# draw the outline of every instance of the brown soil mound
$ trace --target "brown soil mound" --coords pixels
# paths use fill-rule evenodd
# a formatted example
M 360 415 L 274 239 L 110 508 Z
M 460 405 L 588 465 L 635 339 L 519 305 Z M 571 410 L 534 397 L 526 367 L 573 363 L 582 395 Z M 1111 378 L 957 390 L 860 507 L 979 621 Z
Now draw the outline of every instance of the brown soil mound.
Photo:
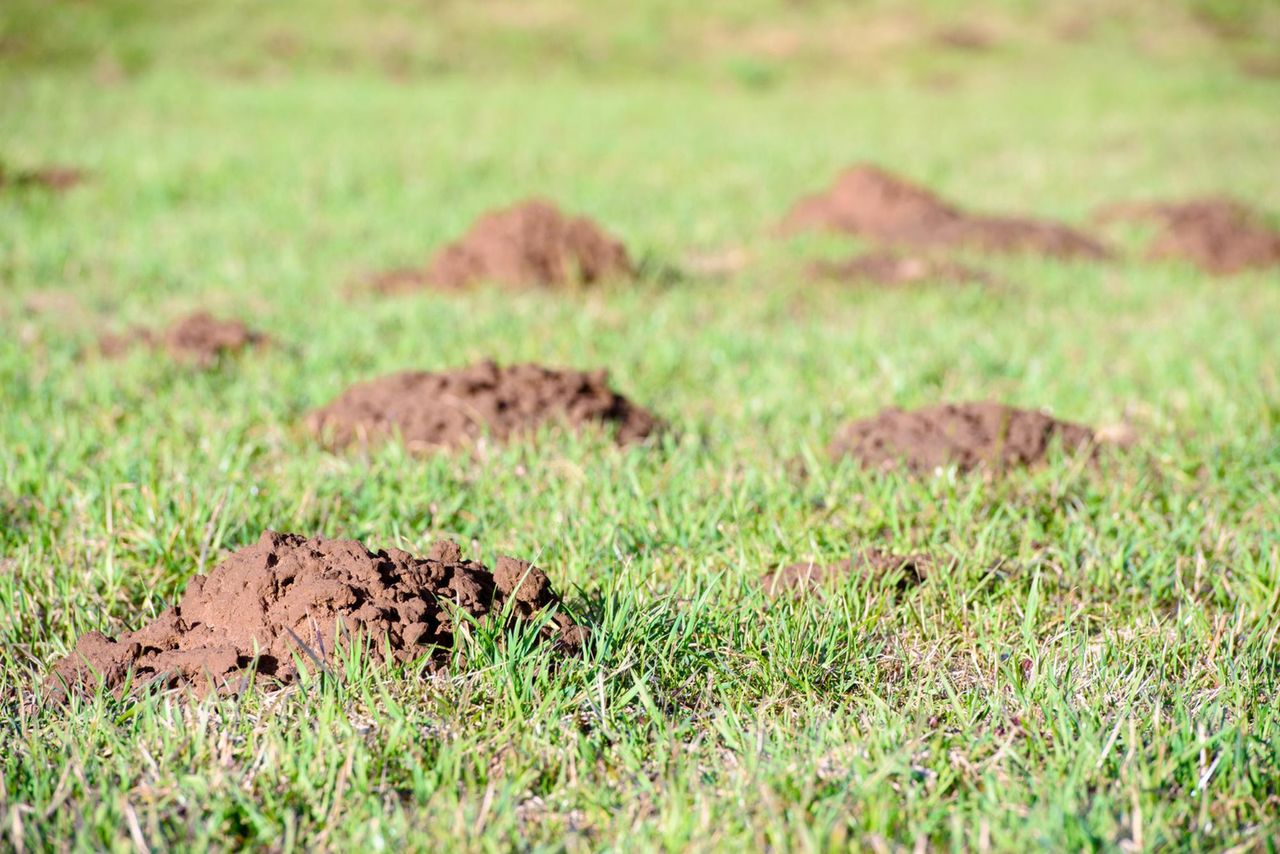
M 1178 203 L 1143 203 L 1114 205 L 1100 212 L 1099 219 L 1158 222 L 1163 228 L 1150 245 L 1148 254 L 1156 259 L 1173 258 L 1187 260 L 1209 273 L 1225 275 L 1246 270 L 1280 266 L 1280 233 L 1268 227 L 1256 211 L 1232 199 L 1220 197 L 1207 197 Z
M 888 287 L 909 286 L 931 283 L 961 284 L 970 283 L 992 284 L 992 277 L 985 272 L 960 263 L 918 255 L 903 255 L 888 251 L 868 253 L 848 260 L 834 263 L 824 262 L 813 265 L 810 270 L 813 278 L 855 283 L 866 283 Z
M 202 366 L 213 365 L 219 358 L 267 343 L 267 336 L 252 330 L 239 320 L 221 320 L 206 312 L 197 312 L 175 321 L 166 331 L 160 332 L 138 326 L 123 334 L 106 334 L 99 339 L 99 350 L 105 357 L 112 358 L 122 356 L 133 347 L 140 345 L 156 349 L 163 348 L 176 359 Z
M 990 252 L 1032 252 L 1057 257 L 1106 258 L 1110 254 L 1106 247 L 1086 235 L 1067 226 L 1040 219 L 971 214 L 919 186 L 871 165 L 862 164 L 845 171 L 828 191 L 800 199 L 783 220 L 782 228 L 787 234 L 803 230 L 823 230 L 854 234 L 883 243 L 917 246 L 963 246 Z
M 45 684 L 56 698 L 70 691 L 90 691 L 103 679 L 108 690 L 119 692 L 131 673 L 133 690 L 156 683 L 168 688 L 189 686 L 198 691 L 236 692 L 244 687 L 247 669 L 286 685 L 298 676 L 297 659 L 313 670 L 334 660 L 335 652 L 358 633 L 369 641 L 368 652 L 403 663 L 431 653 L 439 665 L 452 647 L 461 612 L 476 618 L 494 618 L 509 605 L 513 617 L 527 619 L 559 601 L 543 572 L 518 559 L 500 557 L 492 573 L 480 563 L 463 559 L 456 543 L 438 541 L 425 559 L 394 549 L 372 553 L 357 541 L 305 537 L 267 531 L 255 545 L 235 551 L 206 576 L 195 575 L 179 603 L 142 628 L 113 639 L 94 631 L 81 636 L 72 653 L 55 665 Z M 578 648 L 587 632 L 562 613 L 556 613 L 543 631 L 561 647 Z
M 992 50 L 996 44 L 996 39 L 993 34 L 980 27 L 972 25 L 959 24 L 946 27 L 934 33 L 934 41 L 938 45 L 964 51 L 985 52 Z
M 811 562 L 795 563 L 763 576 L 761 580 L 762 587 L 771 595 L 788 591 L 800 591 L 818 587 L 856 573 L 877 577 L 881 577 L 901 571 L 900 587 L 904 588 L 923 582 L 932 566 L 932 559 L 925 554 L 896 555 L 876 549 L 868 549 L 850 559 L 827 565 L 816 565 Z
M 60 192 L 68 190 L 83 182 L 86 178 L 86 174 L 77 168 L 56 166 L 17 171 L 9 170 L 0 162 L 0 189 L 6 188 L 25 189 L 37 188 Z
M 1042 461 L 1056 444 L 1068 452 L 1093 445 L 1093 434 L 1090 428 L 1056 420 L 1040 412 L 1014 408 L 991 402 L 937 405 L 909 412 L 894 408 L 884 410 L 875 417 L 848 423 L 838 432 L 828 449 L 834 457 L 853 456 L 867 468 L 892 469 L 900 465 L 919 475 L 952 465 L 965 472 L 983 465 L 999 470 L 1032 465 Z
M 337 447 L 399 435 L 411 450 L 463 446 L 485 435 L 501 440 L 534 431 L 542 425 L 560 423 L 576 429 L 585 425 L 604 425 L 613 429 L 620 445 L 641 440 L 658 430 L 657 418 L 609 388 L 605 371 L 586 372 L 546 368 L 532 363 L 501 367 L 490 360 L 446 372 L 404 372 L 356 384 L 308 418 L 310 427 L 327 442 Z
M 625 247 L 589 218 L 567 216 L 549 201 L 533 199 L 482 215 L 462 237 L 439 251 L 425 270 L 394 270 L 374 278 L 371 285 L 382 293 L 432 286 L 440 288 L 462 288 L 488 282 L 512 286 L 557 286 L 591 284 L 612 278 L 629 278 L 635 273 Z

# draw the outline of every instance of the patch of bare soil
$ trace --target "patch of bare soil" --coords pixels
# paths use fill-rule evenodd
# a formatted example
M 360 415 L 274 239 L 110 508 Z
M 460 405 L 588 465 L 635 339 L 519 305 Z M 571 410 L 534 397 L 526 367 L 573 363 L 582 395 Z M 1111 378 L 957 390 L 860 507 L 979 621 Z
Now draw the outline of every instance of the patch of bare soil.
M 93 631 L 80 637 L 72 653 L 55 664 L 44 685 L 52 698 L 93 690 L 100 682 L 117 694 L 150 686 L 189 687 L 198 692 L 237 693 L 246 687 L 250 669 L 269 682 L 288 685 L 298 677 L 298 661 L 313 671 L 329 666 L 355 636 L 366 639 L 366 654 L 402 663 L 430 655 L 435 667 L 446 661 L 466 617 L 493 620 L 505 613 L 513 620 L 533 620 L 560 602 L 544 572 L 519 559 L 500 557 L 492 571 L 478 562 L 464 559 L 457 544 L 439 540 L 424 559 L 396 549 L 373 552 L 357 541 L 313 538 L 267 531 L 257 543 L 232 553 L 208 574 L 193 577 L 179 603 L 145 626 L 114 639 Z M 560 650 L 578 650 L 588 631 L 557 610 L 541 631 Z
M 784 234 L 813 229 L 857 235 L 880 243 L 918 247 L 958 246 L 994 253 L 1035 253 L 1057 258 L 1103 259 L 1110 256 L 1109 250 L 1096 240 L 1071 227 L 1047 220 L 1027 217 L 985 215 L 967 212 L 924 188 L 872 165 L 862 164 L 845 171 L 827 191 L 798 200 L 780 225 Z
M 888 287 L 900 287 L 930 284 L 992 284 L 995 280 L 987 272 L 961 263 L 922 255 L 906 255 L 892 251 L 876 251 L 838 262 L 820 262 L 811 266 L 810 273 L 814 279 L 852 283 L 862 283 Z
M 533 199 L 481 216 L 462 237 L 441 249 L 424 270 L 396 269 L 372 278 L 372 288 L 384 293 L 425 288 L 460 289 L 488 282 L 515 287 L 589 285 L 612 279 L 632 279 L 635 269 L 624 246 L 589 218 L 568 216 L 547 200 Z
M 839 430 L 828 448 L 833 457 L 853 457 L 866 468 L 888 470 L 900 467 L 917 474 L 925 474 L 953 465 L 963 472 L 982 467 L 999 470 L 1037 465 L 1056 447 L 1067 453 L 1093 449 L 1094 433 L 1087 427 L 1055 419 L 1038 411 L 1019 409 L 992 402 L 935 405 L 912 411 L 890 408 L 871 418 L 851 422 Z
M 211 366 L 224 357 L 236 354 L 249 348 L 263 346 L 269 342 L 268 336 L 253 330 L 240 321 L 219 319 L 207 312 L 199 311 L 177 320 L 164 330 L 158 331 L 144 327 L 135 327 L 124 333 L 109 333 L 100 337 L 98 344 L 100 353 L 107 358 L 119 358 L 136 346 L 162 349 L 176 359 L 202 367 Z
M 0 189 L 39 189 L 57 192 L 65 192 L 86 180 L 87 174 L 82 170 L 73 167 L 59 166 L 52 166 L 23 170 L 11 170 L 0 162 Z
M 326 406 L 310 414 L 308 424 L 321 439 L 333 447 L 370 443 L 398 436 L 412 451 L 462 447 L 486 436 L 501 441 L 532 432 L 545 425 L 562 425 L 574 430 L 599 426 L 611 430 L 619 445 L 641 441 L 657 431 L 660 423 L 652 414 L 611 389 L 604 370 L 586 372 L 525 364 L 502 367 L 489 360 L 458 369 L 440 372 L 408 371 L 356 384 Z
M 1280 79 L 1280 53 L 1270 55 L 1257 55 L 1244 58 L 1239 61 L 1238 66 L 1242 73 L 1250 77 L 1263 80 L 1271 80 Z
M 991 51 L 996 43 L 995 36 L 987 29 L 971 24 L 956 24 L 939 29 L 934 35 L 934 42 L 941 46 L 959 50 L 979 53 Z
M 819 588 L 857 574 L 878 578 L 901 572 L 898 586 L 902 589 L 922 583 L 933 567 L 933 560 L 926 554 L 895 555 L 878 549 L 867 549 L 849 559 L 826 565 L 802 562 L 789 565 L 761 577 L 761 585 L 770 596 L 788 592 L 801 592 Z
M 1187 261 L 1212 274 L 1227 275 L 1248 270 L 1280 266 L 1280 232 L 1268 226 L 1258 212 L 1231 198 L 1212 196 L 1174 203 L 1127 203 L 1109 206 L 1098 213 L 1098 218 L 1103 221 L 1125 220 L 1157 223 L 1161 228 L 1148 247 L 1148 256 L 1154 259 L 1178 259 Z

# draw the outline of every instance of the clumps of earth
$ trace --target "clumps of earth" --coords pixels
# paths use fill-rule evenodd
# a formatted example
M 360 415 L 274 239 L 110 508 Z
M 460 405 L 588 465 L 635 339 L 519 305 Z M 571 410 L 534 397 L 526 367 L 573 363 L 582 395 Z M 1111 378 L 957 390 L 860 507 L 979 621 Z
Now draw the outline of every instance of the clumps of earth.
M 848 559 L 831 564 L 816 564 L 812 562 L 799 562 L 781 568 L 762 577 L 759 583 L 768 595 L 790 592 L 800 592 L 817 589 L 855 575 L 877 578 L 898 574 L 898 586 L 902 589 L 919 584 L 925 580 L 933 566 L 932 558 L 925 554 L 897 555 L 874 548 L 865 550 Z
M 889 287 L 905 287 L 928 284 L 964 284 L 968 283 L 991 284 L 994 280 L 987 272 L 958 262 L 925 255 L 906 255 L 893 251 L 875 251 L 846 260 L 835 262 L 818 262 L 810 267 L 810 276 L 815 279 L 856 284 L 868 284 Z
M 94 631 L 80 637 L 73 651 L 54 666 L 44 685 L 53 697 L 95 689 L 99 683 L 117 694 L 150 686 L 169 688 L 189 687 L 198 692 L 236 693 L 247 687 L 249 672 L 276 683 L 289 684 L 298 677 L 299 662 L 313 671 L 325 667 L 356 637 L 365 638 L 368 654 L 403 663 L 429 656 L 434 668 L 446 662 L 461 626 L 469 617 L 478 620 L 545 621 L 539 632 L 561 652 L 579 649 L 588 632 L 557 607 L 560 602 L 545 573 L 523 560 L 499 557 L 492 572 L 479 562 L 464 559 L 456 543 L 438 540 L 424 559 L 396 549 L 373 552 L 357 541 L 305 537 L 268 531 L 254 544 L 232 553 L 208 574 L 192 577 L 180 602 L 143 627 L 113 639 Z
M 85 181 L 86 175 L 81 169 L 64 166 L 52 166 L 18 170 L 11 169 L 0 161 L 0 189 L 10 188 L 19 190 L 40 189 L 58 192 L 64 192 Z
M 236 354 L 246 349 L 265 345 L 269 342 L 268 336 L 251 329 L 239 320 L 218 318 L 205 311 L 198 311 L 175 321 L 166 329 L 156 330 L 145 327 L 135 327 L 125 333 L 110 333 L 102 336 L 98 343 L 100 353 L 107 358 L 119 358 L 138 345 L 164 351 L 177 360 L 203 367 L 211 366 L 224 357 Z
M 623 244 L 589 218 L 567 215 L 549 201 L 536 198 L 482 215 L 461 238 L 443 247 L 424 269 L 408 268 L 389 271 L 372 279 L 372 288 L 385 293 L 424 288 L 458 289 L 486 283 L 516 287 L 589 285 L 612 279 L 626 279 L 634 276 L 634 266 Z
M 1217 195 L 1174 203 L 1135 203 L 1112 205 L 1099 213 L 1101 220 L 1124 220 L 1155 223 L 1161 228 L 1149 244 L 1148 255 L 1154 259 L 1178 259 L 1187 261 L 1211 274 L 1226 275 L 1248 270 L 1280 266 L 1280 232 L 1268 226 L 1259 212 L 1235 200 Z
M 641 441 L 655 433 L 660 425 L 655 416 L 610 388 L 606 372 L 550 368 L 535 364 L 500 365 L 487 360 L 463 368 L 441 372 L 407 371 L 355 384 L 328 405 L 311 413 L 307 424 L 327 445 L 340 447 L 399 437 L 411 451 L 462 447 L 486 437 L 500 441 L 535 432 L 543 426 L 561 426 L 570 428 L 605 427 L 621 445 Z
M 1043 219 L 1014 216 L 996 216 L 969 212 L 945 200 L 926 189 L 872 165 L 861 164 L 844 171 L 827 191 L 798 200 L 781 223 L 784 234 L 813 229 L 854 235 L 883 244 L 921 248 L 966 248 L 994 253 L 1036 253 L 1057 258 L 1099 259 L 1109 257 L 1110 251 L 1098 241 L 1066 225 Z
M 982 466 L 997 471 L 1034 465 L 1043 461 L 1055 448 L 1067 454 L 1094 448 L 1095 437 L 1091 428 L 1059 420 L 1039 411 L 1015 408 L 992 402 L 935 405 L 912 411 L 889 408 L 870 418 L 853 421 L 839 430 L 828 448 L 834 458 L 851 457 L 867 468 L 885 470 L 901 468 L 916 474 L 927 474 L 952 465 L 964 473 Z

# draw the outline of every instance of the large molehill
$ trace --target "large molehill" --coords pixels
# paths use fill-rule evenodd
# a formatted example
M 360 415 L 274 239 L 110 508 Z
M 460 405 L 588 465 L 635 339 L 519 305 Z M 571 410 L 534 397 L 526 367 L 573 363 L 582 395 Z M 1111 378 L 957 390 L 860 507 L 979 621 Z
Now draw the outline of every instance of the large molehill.
M 1039 411 L 1020 409 L 992 402 L 935 405 L 912 411 L 890 408 L 870 418 L 853 421 L 840 429 L 829 446 L 834 458 L 851 457 L 869 469 L 904 469 L 922 475 L 951 465 L 964 472 L 982 467 L 996 471 L 1039 464 L 1056 448 L 1068 453 L 1093 447 L 1094 432 L 1085 426 L 1061 421 Z
M 364 637 L 366 654 L 402 663 L 430 655 L 439 664 L 452 650 L 460 623 L 467 618 L 492 619 L 505 612 L 513 619 L 529 620 L 559 601 L 545 573 L 524 561 L 499 557 L 493 572 L 478 562 L 463 559 L 456 543 L 438 541 L 424 559 L 396 549 L 373 552 L 358 542 L 265 532 L 257 543 L 232 553 L 208 574 L 193 577 L 179 603 L 139 629 L 111 638 L 94 631 L 81 636 L 71 654 L 55 664 L 45 684 L 52 697 L 93 690 L 101 683 L 108 691 L 119 692 L 128 683 L 134 691 L 152 685 L 231 693 L 244 689 L 250 670 L 271 683 L 288 684 L 297 679 L 299 663 L 312 670 L 329 666 L 353 638 Z M 577 648 L 586 634 L 564 612 L 555 612 L 543 628 L 544 635 L 562 647 Z
M 482 215 L 463 236 L 441 248 L 425 268 L 400 268 L 378 275 L 371 281 L 374 288 L 385 293 L 424 288 L 457 289 L 489 283 L 513 287 L 590 285 L 613 279 L 626 279 L 634 276 L 634 266 L 623 244 L 591 219 L 566 214 L 546 199 L 535 198 Z
M 1106 258 L 1111 252 L 1096 240 L 1071 227 L 1045 219 L 1022 216 L 999 216 L 970 212 L 909 181 L 870 164 L 859 164 L 843 172 L 828 190 L 797 200 L 782 222 L 783 232 L 822 230 L 854 235 L 883 244 L 918 247 L 961 247 L 993 253 L 1035 253 L 1057 258 Z
M 607 372 L 549 368 L 534 364 L 500 366 L 490 360 L 460 368 L 441 372 L 408 371 L 358 383 L 309 417 L 308 424 L 327 444 L 337 447 L 398 437 L 411 449 L 458 448 L 485 437 L 500 441 L 533 433 L 545 426 L 560 426 L 574 429 L 606 427 L 620 444 L 641 441 L 659 429 L 659 421 L 650 413 L 608 387 Z

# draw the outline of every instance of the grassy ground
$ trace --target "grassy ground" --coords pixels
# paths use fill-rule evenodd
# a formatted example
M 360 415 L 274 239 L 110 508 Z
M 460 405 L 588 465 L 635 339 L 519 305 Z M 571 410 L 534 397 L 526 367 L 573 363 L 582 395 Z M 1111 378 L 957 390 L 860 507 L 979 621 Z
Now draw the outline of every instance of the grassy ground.
M 1054 43 L 1026 9 L 1011 6 L 985 26 L 1027 38 L 989 52 L 904 48 L 899 65 L 868 70 L 711 48 L 665 77 L 644 72 L 665 30 L 636 26 L 613 78 L 573 59 L 551 64 L 538 37 L 525 55 L 496 39 L 497 69 L 425 62 L 414 75 L 359 62 L 244 63 L 183 56 L 226 22 L 139 20 L 126 3 L 94 8 L 78 26 L 20 1 L 3 18 L 11 59 L 0 77 L 0 156 L 15 167 L 67 162 L 92 170 L 90 182 L 61 197 L 30 191 L 0 195 L 0 843 L 24 849 L 130 847 L 715 849 L 776 847 L 1177 848 L 1274 850 L 1280 827 L 1280 280 L 1268 273 L 1215 281 L 1181 266 L 992 261 L 1007 285 L 888 293 L 804 283 L 805 258 L 848 252 L 851 242 L 766 237 L 785 205 L 854 160 L 871 159 L 979 208 L 1023 210 L 1080 222 L 1102 202 L 1223 190 L 1279 212 L 1280 83 L 1243 76 L 1188 12 L 1152 52 L 1132 21 L 1101 19 L 1097 39 Z M 519 640 L 474 639 L 465 669 L 435 679 L 348 663 L 342 678 L 220 702 L 94 700 L 31 710 L 24 701 L 47 667 L 83 631 L 133 628 L 173 601 L 190 576 L 269 527 L 420 550 L 449 535 L 486 560 L 504 552 L 536 558 L 597 632 L 585 657 L 555 667 Z M 611 368 L 614 385 L 675 423 L 681 434 L 656 449 L 620 452 L 595 440 L 552 436 L 482 456 L 329 455 L 313 446 L 298 421 L 353 380 L 404 367 L 453 367 L 483 357 Z M 731 280 L 664 279 L 588 293 L 347 298 L 343 286 L 361 272 L 420 260 L 484 209 L 535 191 L 600 218 L 658 269 L 694 253 L 741 248 L 751 263 Z M 1129 420 L 1143 437 L 1136 450 L 1090 471 L 1065 460 L 997 482 L 951 475 L 916 481 L 830 463 L 822 448 L 839 422 L 889 405 L 991 397 L 1096 425 Z M 244 317 L 285 345 L 204 374 L 143 353 L 115 363 L 81 357 L 100 331 L 168 319 L 198 306 Z M 865 545 L 932 552 L 955 565 L 904 594 L 888 579 L 851 583 L 827 598 L 767 603 L 753 582 L 777 563 L 842 557 Z M 137 62 L 48 45 L 136 45 Z M 1267 7 L 1232 6 L 1258 29 Z M 773 20 L 762 4 L 741 27 Z M 1140 233 L 1113 235 L 1136 252 Z

